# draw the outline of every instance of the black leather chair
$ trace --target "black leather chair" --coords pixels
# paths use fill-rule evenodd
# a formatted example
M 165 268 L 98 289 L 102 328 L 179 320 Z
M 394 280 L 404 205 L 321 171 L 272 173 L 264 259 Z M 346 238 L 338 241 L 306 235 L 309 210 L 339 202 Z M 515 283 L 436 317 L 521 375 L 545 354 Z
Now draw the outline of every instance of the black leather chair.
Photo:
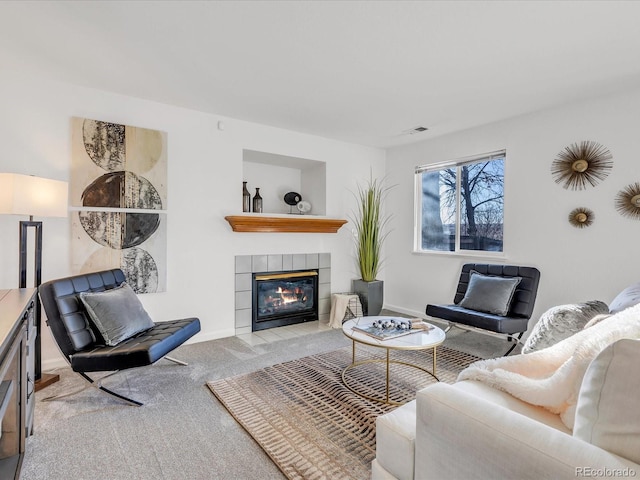
M 462 268 L 453 303 L 445 305 L 426 305 L 426 315 L 449 321 L 448 331 L 452 326 L 467 326 L 501 334 L 506 334 L 508 340 L 514 342 L 505 355 L 511 353 L 526 331 L 528 326 L 528 322 L 533 312 L 540 278 L 540 271 L 533 267 L 509 265 L 483 264 L 465 264 Z M 509 278 L 520 277 L 521 281 L 516 288 L 507 315 L 503 316 L 467 309 L 459 305 L 467 290 L 472 270 L 485 275 Z
M 47 319 L 47 323 L 59 348 L 73 370 L 97 389 L 133 405 L 142 406 L 140 402 L 125 397 L 102 386 L 101 381 L 105 378 L 125 369 L 150 365 L 163 357 L 180 364 L 187 365 L 166 355 L 200 331 L 200 321 L 196 317 L 156 323 L 154 327 L 138 334 L 114 346 L 105 345 L 99 332 L 91 322 L 79 296 L 80 292 L 96 292 L 108 290 L 121 285 L 126 278 L 120 268 L 99 272 L 74 276 L 46 282 L 39 287 L 39 294 Z M 97 381 L 88 376 L 86 372 L 113 372 Z M 78 392 L 72 392 L 48 399 L 60 398 Z

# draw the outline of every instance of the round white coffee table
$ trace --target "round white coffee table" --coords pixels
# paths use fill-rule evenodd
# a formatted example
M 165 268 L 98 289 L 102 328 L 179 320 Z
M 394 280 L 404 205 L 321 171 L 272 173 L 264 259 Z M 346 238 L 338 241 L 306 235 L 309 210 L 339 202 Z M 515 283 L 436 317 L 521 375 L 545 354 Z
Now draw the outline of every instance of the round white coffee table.
M 393 405 L 400 405 L 400 403 L 389 399 L 390 364 L 400 364 L 421 370 L 432 376 L 437 380 L 436 371 L 436 347 L 443 343 L 446 337 L 445 332 L 436 326 L 428 324 L 430 330 L 414 330 L 405 335 L 381 340 L 361 331 L 357 330 L 357 327 L 363 328 L 370 327 L 374 321 L 393 319 L 397 321 L 406 321 L 408 318 L 381 316 L 355 318 L 347 321 L 342 326 L 343 333 L 352 340 L 352 363 L 343 370 L 342 377 L 345 386 L 354 393 L 370 400 Z M 386 385 L 384 398 L 370 396 L 358 391 L 349 384 L 347 372 L 361 365 L 371 363 L 386 363 Z M 390 350 L 426 350 L 431 348 L 433 352 L 433 359 L 431 371 L 420 365 L 390 359 Z M 356 361 L 356 343 L 379 348 L 386 349 L 386 357 Z

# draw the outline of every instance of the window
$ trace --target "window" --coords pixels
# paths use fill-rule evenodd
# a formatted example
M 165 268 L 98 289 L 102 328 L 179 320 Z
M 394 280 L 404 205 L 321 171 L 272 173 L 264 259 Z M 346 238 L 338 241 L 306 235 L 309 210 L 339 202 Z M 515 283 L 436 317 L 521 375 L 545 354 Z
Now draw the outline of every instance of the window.
M 451 252 L 470 251 L 503 252 L 504 172 L 505 150 L 462 159 L 452 162 L 416 167 L 416 237 L 415 242 L 417 251 L 446 251 Z

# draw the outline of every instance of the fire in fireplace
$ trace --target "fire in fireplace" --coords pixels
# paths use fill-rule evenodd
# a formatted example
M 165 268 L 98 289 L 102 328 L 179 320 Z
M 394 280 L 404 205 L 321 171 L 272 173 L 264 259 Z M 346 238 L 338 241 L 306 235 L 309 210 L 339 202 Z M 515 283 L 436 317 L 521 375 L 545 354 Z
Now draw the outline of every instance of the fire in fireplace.
M 253 273 L 253 307 L 252 330 L 256 331 L 274 327 L 294 324 L 318 319 L 318 269 L 314 270 L 262 273 Z

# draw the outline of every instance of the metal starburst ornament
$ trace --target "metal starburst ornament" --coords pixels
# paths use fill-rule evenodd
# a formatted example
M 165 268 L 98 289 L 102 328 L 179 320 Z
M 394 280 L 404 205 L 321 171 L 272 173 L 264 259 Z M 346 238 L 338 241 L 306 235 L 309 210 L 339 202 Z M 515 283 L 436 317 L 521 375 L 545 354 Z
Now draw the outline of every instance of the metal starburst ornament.
M 592 141 L 583 141 L 569 145 L 558 154 L 552 164 L 551 171 L 556 183 L 561 184 L 565 189 L 582 190 L 586 188 L 588 184 L 595 186 L 608 176 L 613 166 L 612 156 L 609 150 L 604 146 Z
M 571 225 L 577 228 L 584 228 L 590 226 L 593 222 L 595 218 L 594 213 L 592 210 L 582 207 L 578 207 L 570 212 L 568 218 Z
M 621 215 L 629 217 L 633 219 L 640 220 L 640 182 L 635 183 L 627 186 L 618 193 L 615 200 L 615 206 L 617 210 Z

